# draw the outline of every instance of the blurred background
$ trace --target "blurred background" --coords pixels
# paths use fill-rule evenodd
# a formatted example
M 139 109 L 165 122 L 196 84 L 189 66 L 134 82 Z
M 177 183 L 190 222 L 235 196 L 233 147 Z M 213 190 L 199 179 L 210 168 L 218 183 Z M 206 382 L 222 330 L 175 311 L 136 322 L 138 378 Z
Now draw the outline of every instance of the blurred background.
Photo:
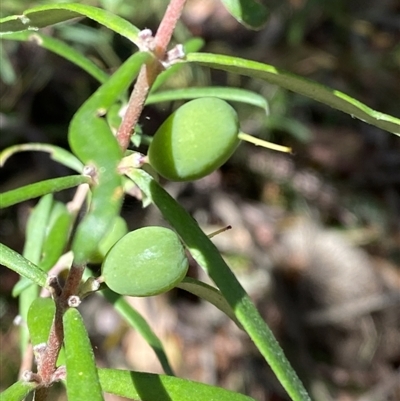
M 213 239 L 269 324 L 313 398 L 318 401 L 400 401 L 400 138 L 320 104 L 262 81 L 190 65 L 183 68 L 160 89 L 215 85 L 246 88 L 263 95 L 269 103 L 269 115 L 248 105 L 236 104 L 243 132 L 293 148 L 293 156 L 242 144 L 229 162 L 212 175 L 193 183 L 166 183 L 166 187 L 196 219 L 207 234 L 229 224 L 233 228 Z M 181 23 L 177 27 L 174 42 L 183 43 L 194 36 L 204 39 L 202 51 L 232 55 L 267 63 L 342 91 L 381 112 L 400 117 L 400 3 L 396 0 L 335 1 L 307 0 L 265 1 L 272 15 L 262 31 L 252 32 L 239 25 L 217 0 L 188 0 Z M 246 393 L 261 401 L 280 401 L 289 399 L 247 336 L 215 308 L 181 291 L 173 291 L 162 296 L 129 300 L 145 316 L 162 341 L 178 375 Z M 99 84 L 79 68 L 34 44 L 0 41 L 0 149 L 26 142 L 52 143 L 68 149 L 67 136 L 69 119 Z M 129 328 L 103 299 L 94 295 L 81 305 L 101 366 L 160 372 L 160 367 L 151 350 L 136 332 Z M 45 33 L 66 41 L 111 73 L 135 50 L 129 42 L 88 19 L 44 29 Z M 12 323 L 19 310 L 10 293 L 19 277 L 0 266 L 0 391 L 12 383 L 19 370 L 18 328 Z M 37 181 L 70 173 L 43 153 L 15 154 L 0 170 L 0 192 Z M 82 3 L 103 7 L 124 17 L 140 28 L 150 28 L 155 32 L 168 2 L 164 1 L 87 0 Z M 0 241 L 20 252 L 23 247 L 26 220 L 35 200 L 0 211 Z M 122 212 L 131 230 L 143 225 L 166 224 L 152 206 L 143 212 L 140 201 L 127 196 Z M 147 106 L 142 116 L 141 130 L 149 136 L 180 103 Z M 2 0 L 1 18 L 47 1 Z M 207 281 L 200 268 L 193 263 L 189 275 Z M 68 202 L 73 193 L 65 191 L 55 197 Z M 54 399 L 65 400 L 65 396 L 54 393 Z

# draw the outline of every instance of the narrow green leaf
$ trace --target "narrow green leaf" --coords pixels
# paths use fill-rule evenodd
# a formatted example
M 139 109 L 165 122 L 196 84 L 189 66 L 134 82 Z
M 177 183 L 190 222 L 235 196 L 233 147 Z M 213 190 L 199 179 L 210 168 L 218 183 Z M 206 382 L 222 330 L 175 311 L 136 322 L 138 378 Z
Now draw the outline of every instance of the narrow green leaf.
M 23 252 L 23 256 L 38 266 L 41 257 L 43 242 L 46 234 L 46 230 L 53 203 L 53 198 L 52 194 L 47 194 L 41 198 L 37 204 L 33 209 L 29 217 L 26 228 L 26 238 Z
M 176 287 L 180 288 L 193 294 L 209 302 L 219 309 L 229 317 L 237 324 L 239 328 L 242 328 L 240 323 L 237 319 L 231 307 L 218 289 L 198 280 L 189 277 L 185 277 Z
M 256 0 L 221 0 L 231 15 L 236 19 L 243 25 L 250 29 L 258 30 L 262 28 L 266 23 L 269 17 L 269 13 L 266 7 L 262 4 Z
M 348 114 L 353 117 L 382 129 L 400 136 L 400 119 L 374 110 L 357 100 L 352 98 L 344 93 L 327 87 L 307 79 L 280 70 L 270 65 L 229 56 L 203 53 L 189 53 L 186 58 L 186 62 L 194 62 L 209 67 L 261 79 L 289 90 L 311 98 Z
M 12 295 L 14 298 L 19 297 L 21 293 L 23 293 L 27 288 L 32 286 L 34 283 L 30 280 L 24 277 L 21 277 L 19 281 L 15 284 L 12 290 Z
M 80 401 L 84 400 L 97 401 L 104 401 L 98 375 L 98 371 L 96 366 L 92 347 L 82 318 L 77 309 L 71 308 L 66 311 L 63 318 L 64 326 L 64 341 L 66 360 L 67 377 L 66 382 L 68 401 Z
M 265 127 L 269 130 L 277 130 L 286 132 L 298 141 L 302 143 L 308 143 L 312 138 L 312 134 L 310 129 L 303 123 L 293 118 L 288 118 L 283 116 L 275 115 L 269 115 L 268 119 L 265 120 Z
M 33 346 L 45 343 L 47 343 L 49 336 L 55 313 L 55 304 L 53 299 L 49 298 L 36 298 L 31 304 L 27 316 L 27 320 L 26 320 L 31 342 Z M 57 362 L 57 367 L 65 363 L 65 355 L 64 350 L 62 347 Z
M 228 266 L 211 240 L 206 236 L 193 218 L 148 174 L 142 170 L 136 169 L 127 174 L 138 186 L 147 198 L 157 206 L 165 218 L 173 227 L 183 240 L 193 257 L 217 285 L 221 292 L 232 308 L 237 318 L 271 367 L 280 382 L 294 401 L 309 401 L 310 399 L 302 384 L 288 361 L 270 329 L 262 319 L 253 303 Z
M 74 175 L 46 180 L 32 184 L 31 184 L 12 190 L 0 194 L 0 208 L 8 207 L 21 202 L 39 197 L 48 193 L 56 192 L 73 187 L 77 186 L 84 183 L 90 183 L 91 181 L 90 177 L 81 175 Z
M 247 90 L 238 88 L 220 87 L 195 87 L 162 91 L 150 94 L 145 104 L 151 104 L 161 102 L 168 102 L 178 100 L 185 100 L 203 97 L 217 97 L 228 101 L 241 102 L 262 108 L 268 115 L 268 104 L 265 98 L 254 92 Z
M 0 75 L 3 82 L 7 85 L 14 85 L 17 79 L 17 76 L 12 63 L 8 55 L 4 50 L 3 45 L 4 44 L 0 43 Z
M 0 264 L 5 266 L 19 274 L 34 282 L 43 288 L 46 284 L 47 274 L 44 272 L 37 266 L 28 260 L 18 253 L 9 248 L 5 244 L 0 243 Z
M 116 156 L 120 157 L 120 153 L 118 144 L 108 127 L 103 117 L 119 98 L 123 92 L 127 90 L 134 80 L 143 64 L 152 58 L 151 54 L 144 52 L 138 52 L 133 55 L 121 65 L 115 73 L 100 87 L 96 91 L 81 107 L 74 116 L 71 122 L 69 130 L 69 141 L 71 148 L 78 157 L 85 163 L 91 161 L 102 160 L 110 157 L 111 152 Z M 98 131 L 108 131 L 100 136 Z M 110 137 L 114 140 L 111 144 Z
M 0 401 L 23 401 L 28 394 L 36 388 L 37 384 L 32 382 L 18 381 L 4 391 L 0 393 Z
M 186 401 L 190 400 L 201 401 L 209 401 L 213 400 L 224 401 L 254 401 L 253 398 L 218 387 L 170 376 L 114 369 L 99 369 L 100 384 L 105 392 L 136 400 L 167 401 Z
M 31 341 L 33 346 L 43 343 L 47 342 L 50 330 L 54 316 L 55 312 L 55 305 L 54 301 L 50 298 L 36 298 L 32 303 L 29 309 L 27 317 L 27 323 L 30 335 Z
M 35 259 L 35 264 L 44 271 L 47 272 L 53 267 L 62 254 L 69 238 L 69 236 L 73 219 L 66 206 L 62 202 L 55 201 L 52 207 L 50 215 L 39 220 L 44 226 L 44 231 L 45 235 L 42 242 L 41 235 L 33 235 L 32 248 L 39 252 L 40 260 Z M 22 277 L 12 290 L 13 297 L 17 297 L 27 288 L 34 283 Z M 27 236 L 26 245 L 28 241 L 29 236 Z M 34 259 L 27 258 L 32 261 Z
M 46 272 L 50 270 L 62 254 L 65 248 L 69 238 L 69 235 L 73 221 L 72 215 L 69 212 L 67 207 L 62 202 L 55 202 L 53 206 L 47 227 L 46 235 L 42 249 L 42 257 L 39 263 L 39 267 Z
M 121 178 L 116 168 L 122 157 L 121 150 L 105 119 L 100 117 L 106 113 L 133 81 L 143 64 L 152 57 L 149 53 L 141 52 L 133 55 L 86 101 L 73 117 L 69 130 L 69 141 L 71 149 L 84 163 L 88 163 L 97 170 L 96 184 L 93 188 L 90 210 L 78 228 L 72 246 L 76 264 L 83 264 L 95 258 L 99 243 L 106 233 L 120 209 L 123 194 Z
M 108 11 L 95 7 L 87 5 L 75 3 L 65 3 L 63 4 L 52 4 L 37 6 L 26 11 L 21 15 L 15 15 L 0 19 L 0 32 L 6 33 L 11 32 L 28 30 L 35 31 L 41 28 L 81 17 L 86 17 L 91 19 L 121 35 L 133 42 L 137 44 L 139 29 L 126 20 Z
M 175 375 L 170 365 L 163 346 L 161 342 L 147 322 L 122 296 L 106 288 L 101 292 L 107 300 L 112 303 L 117 311 L 128 323 L 134 329 L 144 338 L 156 354 L 165 373 L 169 375 Z
M 68 60 L 81 68 L 101 83 L 105 82 L 109 78 L 108 74 L 99 68 L 96 64 L 79 52 L 64 42 L 55 38 L 53 38 L 37 32 L 24 31 L 3 34 L 0 38 L 4 40 L 29 41 L 34 43 Z M 60 153 L 56 146 L 47 144 L 47 149 L 43 143 L 43 148 L 36 150 L 41 150 L 56 154 L 56 151 Z M 74 161 L 69 165 L 59 160 L 58 160 L 69 167 L 76 170 L 76 162 Z M 64 158 L 65 161 L 69 161 L 73 157 L 71 154 L 68 158 Z M 65 153 L 69 153 L 63 149 Z
M 26 237 L 22 256 L 36 265 L 38 265 L 41 257 L 42 247 L 46 232 L 47 225 L 53 202 L 53 197 L 51 193 L 42 197 L 32 211 L 29 217 L 26 228 Z M 26 322 L 29 308 L 34 300 L 38 297 L 39 289 L 37 285 L 33 283 L 25 277 L 20 278 L 30 283 L 30 286 L 26 287 L 21 293 L 18 300 L 19 304 L 19 314 L 25 323 Z M 24 355 L 29 342 L 29 331 L 26 325 L 24 324 L 19 326 L 20 337 L 19 335 L 21 355 Z

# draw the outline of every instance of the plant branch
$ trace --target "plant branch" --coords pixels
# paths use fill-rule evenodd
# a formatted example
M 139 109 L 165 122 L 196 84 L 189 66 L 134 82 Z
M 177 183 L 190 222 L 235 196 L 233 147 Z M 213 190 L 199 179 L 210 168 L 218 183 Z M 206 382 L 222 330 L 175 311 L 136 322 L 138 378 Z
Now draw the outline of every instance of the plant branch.
M 122 150 L 125 151 L 129 145 L 131 136 L 134 134 L 134 128 L 138 121 L 144 107 L 145 102 L 151 87 L 157 77 L 162 70 L 162 62 L 166 55 L 167 49 L 177 22 L 181 15 L 186 0 L 171 0 L 169 4 L 155 36 L 153 40 L 153 47 L 148 49 L 152 51 L 156 58 L 147 64 L 142 66 L 137 80 L 129 100 L 128 106 L 116 136 Z
M 148 93 L 158 74 L 157 70 L 162 71 L 156 59 L 147 65 L 142 66 L 137 80 L 131 95 L 129 101 L 125 114 L 116 136 L 121 149 L 124 151 L 128 148 L 131 136 L 134 134 L 134 128 L 138 121 L 143 109 Z
M 81 265 L 72 265 L 64 287 L 60 294 L 57 287 L 53 293 L 56 307 L 55 314 L 50 331 L 48 340 L 44 347 L 40 345 L 35 348 L 38 367 L 38 374 L 41 379 L 41 386 L 48 387 L 53 383 L 57 360 L 64 338 L 63 315 L 68 306 L 68 299 L 73 295 L 77 294 L 84 270 L 85 266 Z
M 161 60 L 165 55 L 167 47 L 169 44 L 174 30 L 178 21 L 181 16 L 186 0 L 171 0 L 169 4 L 155 36 L 155 48 L 154 52 L 156 56 Z
M 48 340 L 45 348 L 42 355 L 37 356 L 38 361 L 38 374 L 40 375 L 42 383 L 46 388 L 52 383 L 53 379 L 53 375 L 56 369 L 56 364 L 57 360 L 63 341 L 64 334 L 63 333 L 63 316 L 64 310 L 58 301 L 56 301 L 56 310 L 52 325 L 50 331 Z

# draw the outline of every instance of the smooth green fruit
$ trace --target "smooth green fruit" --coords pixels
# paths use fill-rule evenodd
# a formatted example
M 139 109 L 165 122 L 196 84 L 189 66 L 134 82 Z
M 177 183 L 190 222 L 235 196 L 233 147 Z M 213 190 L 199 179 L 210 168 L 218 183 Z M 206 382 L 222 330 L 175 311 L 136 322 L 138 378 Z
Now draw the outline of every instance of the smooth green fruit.
M 173 113 L 161 126 L 156 133 L 150 145 L 148 154 L 149 162 L 160 175 L 172 181 L 187 181 L 201 178 L 211 173 L 225 163 L 233 153 L 240 141 L 238 137 L 239 129 L 238 117 L 235 110 L 226 102 L 218 98 L 209 97 L 196 99 L 185 104 Z
M 127 234 L 114 245 L 108 253 L 102 265 L 102 275 L 108 287 L 119 294 L 141 297 L 159 294 L 167 291 L 172 288 L 185 277 L 188 267 L 188 262 L 183 245 L 175 232 L 167 228 L 161 227 L 144 227 Z

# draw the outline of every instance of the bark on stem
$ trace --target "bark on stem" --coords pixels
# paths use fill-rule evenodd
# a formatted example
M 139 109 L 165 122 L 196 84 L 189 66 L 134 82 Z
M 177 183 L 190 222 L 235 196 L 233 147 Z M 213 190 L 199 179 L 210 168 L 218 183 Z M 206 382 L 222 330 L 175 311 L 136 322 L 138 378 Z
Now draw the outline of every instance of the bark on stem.
M 144 107 L 145 102 L 151 87 L 158 75 L 162 71 L 161 62 L 164 58 L 175 27 L 181 15 L 186 0 L 171 0 L 160 24 L 154 39 L 155 47 L 153 51 L 156 58 L 146 65 L 142 66 L 137 80 L 129 100 L 128 106 L 123 119 L 116 136 L 121 149 L 124 151 L 128 148 L 131 136 L 134 134 L 134 128 L 138 121 Z
M 169 4 L 155 36 L 155 54 L 159 59 L 163 58 L 165 54 L 175 28 L 177 23 L 181 16 L 186 0 L 171 0 Z
M 62 292 L 59 297 L 55 296 L 55 301 L 56 309 L 45 350 L 40 356 L 40 361 L 38 361 L 38 374 L 41 376 L 42 384 L 46 387 L 51 385 L 53 381 L 53 375 L 56 370 L 56 363 L 64 338 L 63 315 L 66 308 L 68 308 L 68 298 L 72 295 L 77 294 L 78 290 L 83 274 L 85 266 L 81 266 L 73 265 L 71 268 Z

